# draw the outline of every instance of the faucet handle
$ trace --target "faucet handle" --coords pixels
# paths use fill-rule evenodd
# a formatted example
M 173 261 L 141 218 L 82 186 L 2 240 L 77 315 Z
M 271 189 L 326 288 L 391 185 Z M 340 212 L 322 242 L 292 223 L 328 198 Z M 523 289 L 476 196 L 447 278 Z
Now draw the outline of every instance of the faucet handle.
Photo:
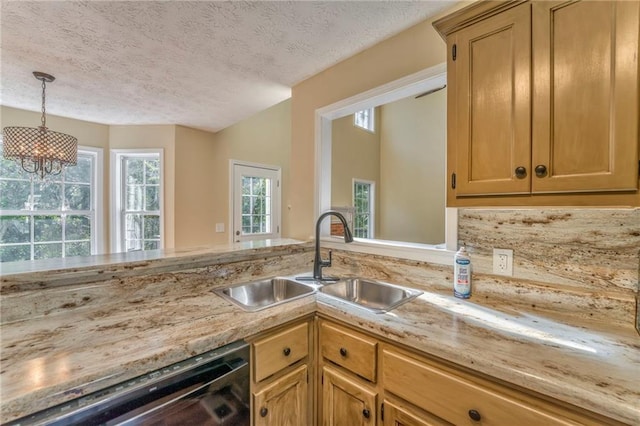
M 324 266 L 331 267 L 332 265 L 332 252 L 333 251 L 329 250 L 329 256 L 328 263 Z
M 332 263 L 332 252 L 333 251 L 329 250 L 329 256 L 328 260 L 320 259 L 320 261 L 319 262 L 321 267 L 331 267 Z

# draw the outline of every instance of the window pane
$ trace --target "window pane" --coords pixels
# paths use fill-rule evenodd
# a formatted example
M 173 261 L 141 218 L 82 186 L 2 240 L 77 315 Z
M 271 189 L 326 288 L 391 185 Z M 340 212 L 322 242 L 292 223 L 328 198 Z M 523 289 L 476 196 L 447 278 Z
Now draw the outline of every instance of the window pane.
M 131 211 L 142 211 L 143 207 L 143 187 L 141 186 L 127 185 L 126 204 L 125 209 Z
M 142 250 L 143 244 L 142 245 L 142 240 L 128 240 L 125 245 L 126 247 L 125 246 L 126 251 L 137 251 Z
M 89 185 L 79 184 L 65 184 L 65 204 L 66 208 L 73 210 L 90 210 L 91 206 L 91 189 Z
M 249 195 L 251 192 L 252 178 L 243 176 L 242 179 L 242 194 L 245 195 Z
M 144 216 L 144 239 L 160 239 L 160 216 Z
M 148 250 L 159 249 L 159 241 L 145 241 L 144 244 L 144 250 Z
M 243 234 L 246 234 L 251 233 L 251 216 L 247 215 L 243 215 L 242 218 L 242 230 Z
M 251 228 L 251 232 L 254 233 L 260 233 L 261 231 L 261 220 L 260 216 L 254 215 L 253 218 L 253 223 Z
M 31 233 L 30 220 L 30 216 L 0 216 L 0 244 L 15 243 L 29 243 Z
M 40 242 L 51 241 L 62 241 L 62 220 L 60 216 L 52 216 L 34 216 L 34 241 Z
M 8 160 L 0 155 L 0 176 L 8 178 L 20 178 L 28 180 L 30 179 L 30 174 L 26 172 L 22 169 L 21 165 L 16 162 L 12 160 Z M 2 147 L 0 144 L 0 148 Z
M 264 213 L 264 199 L 261 197 L 253 197 L 252 202 L 253 200 L 253 205 L 252 212 L 254 215 L 258 215 Z
M 65 240 L 89 240 L 91 235 L 91 224 L 89 216 L 82 216 L 70 215 L 66 217 L 65 226 Z M 69 252 L 68 247 L 64 251 Z
M 249 214 L 251 210 L 251 198 L 247 196 L 243 196 L 242 199 L 242 214 Z
M 62 210 L 62 187 L 61 183 L 49 182 L 42 183 L 38 183 L 34 184 L 34 210 Z
M 142 216 L 139 214 L 126 214 L 125 217 L 125 240 L 134 240 L 142 238 Z
M 15 246 L 4 246 L 0 247 L 0 262 L 8 262 L 26 260 L 30 260 L 31 254 L 30 245 L 17 245 Z
M 64 173 L 64 181 L 69 182 L 83 183 L 90 184 L 91 182 L 91 176 L 92 162 L 91 158 L 79 155 L 75 166 L 66 167 Z
M 146 160 L 145 166 L 145 178 L 147 184 L 160 184 L 160 164 L 159 160 Z
M 0 180 L 0 208 L 5 209 L 14 209 L 16 210 L 29 209 L 29 205 L 31 185 L 29 181 L 14 181 Z
M 146 186 L 145 190 L 146 194 L 145 199 L 145 211 L 160 211 L 159 190 L 159 186 Z
M 83 242 L 77 242 L 65 243 L 65 257 L 78 256 L 87 256 L 91 254 L 91 245 L 89 241 Z
M 55 243 L 51 244 L 34 244 L 34 259 L 39 259 L 58 258 L 62 257 L 62 243 Z
M 265 191 L 266 179 L 254 177 L 252 180 L 252 194 L 255 195 L 265 195 Z
M 144 161 L 146 160 L 140 159 L 130 158 L 126 160 L 126 172 L 127 170 L 126 179 L 126 184 L 144 184 Z

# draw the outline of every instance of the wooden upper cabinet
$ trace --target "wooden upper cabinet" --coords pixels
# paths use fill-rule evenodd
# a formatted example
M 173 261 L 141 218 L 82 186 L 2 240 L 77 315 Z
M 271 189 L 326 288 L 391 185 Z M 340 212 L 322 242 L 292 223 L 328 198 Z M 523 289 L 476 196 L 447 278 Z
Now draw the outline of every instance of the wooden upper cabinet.
M 531 189 L 535 192 L 568 192 L 630 190 L 638 189 L 638 34 L 640 2 L 616 2 L 594 1 L 566 2 L 532 2 L 533 20 L 533 104 L 534 116 L 532 144 L 534 174 Z
M 525 167 L 525 177 L 530 163 L 530 41 L 530 6 L 525 4 L 510 9 L 457 32 L 449 42 L 451 49 L 449 66 L 456 68 L 454 98 L 457 114 L 448 116 L 456 123 L 458 137 L 455 169 L 456 177 L 456 191 L 458 195 L 471 195 L 501 193 L 528 193 L 530 189 L 530 179 L 516 177 L 515 170 L 519 167 Z
M 638 50 L 640 26 L 640 1 L 508 1 L 504 2 L 478 2 L 434 23 L 435 27 L 446 38 L 448 47 L 448 135 L 449 205 L 484 205 L 521 205 L 574 205 L 607 204 L 640 205 L 638 189 L 639 157 L 639 115 Z

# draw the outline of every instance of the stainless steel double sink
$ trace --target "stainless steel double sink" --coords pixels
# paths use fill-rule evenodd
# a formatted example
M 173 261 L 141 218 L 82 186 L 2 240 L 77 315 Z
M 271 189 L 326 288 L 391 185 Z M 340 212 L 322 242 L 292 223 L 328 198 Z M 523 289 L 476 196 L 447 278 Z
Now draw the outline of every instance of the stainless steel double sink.
M 302 282 L 290 277 L 274 277 L 230 286 L 213 290 L 218 295 L 247 311 L 256 311 L 274 306 L 312 294 L 318 291 L 323 294 L 370 310 L 377 313 L 387 312 L 419 296 L 422 292 L 417 290 L 389 283 L 363 278 L 347 278 L 328 283 L 323 283 L 316 281 Z

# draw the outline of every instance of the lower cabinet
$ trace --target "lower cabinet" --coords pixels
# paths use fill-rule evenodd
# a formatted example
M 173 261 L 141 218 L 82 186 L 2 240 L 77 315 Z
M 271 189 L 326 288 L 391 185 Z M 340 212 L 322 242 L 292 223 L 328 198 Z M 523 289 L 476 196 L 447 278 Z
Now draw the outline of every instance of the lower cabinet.
M 344 426 L 375 425 L 377 417 L 377 392 L 363 380 L 351 377 L 329 366 L 324 366 L 322 370 L 322 426 Z
M 313 378 L 315 369 L 313 317 L 307 318 L 276 328 L 247 339 L 251 344 L 251 424 L 257 426 L 305 426 L 314 424 L 314 393 Z
M 620 425 L 620 423 L 604 417 L 497 381 L 464 368 L 399 345 L 381 337 L 363 331 L 355 327 L 320 316 L 305 318 L 247 339 L 252 345 L 251 379 L 252 407 L 252 426 L 381 426 L 522 425 L 533 426 Z
M 317 424 L 324 426 L 380 425 L 385 426 L 518 425 L 537 426 L 616 425 L 621 424 L 610 419 L 503 384 L 454 365 L 402 347 L 387 340 L 325 318 L 320 318 L 318 358 L 322 374 L 322 385 L 318 387 L 321 397 L 321 407 Z
M 304 423 L 308 415 L 308 386 L 307 381 L 308 373 L 308 369 L 307 365 L 303 364 L 284 376 L 273 381 L 259 391 L 253 394 L 253 413 L 254 425 L 259 426 L 275 425 L 282 426 L 298 426 Z

